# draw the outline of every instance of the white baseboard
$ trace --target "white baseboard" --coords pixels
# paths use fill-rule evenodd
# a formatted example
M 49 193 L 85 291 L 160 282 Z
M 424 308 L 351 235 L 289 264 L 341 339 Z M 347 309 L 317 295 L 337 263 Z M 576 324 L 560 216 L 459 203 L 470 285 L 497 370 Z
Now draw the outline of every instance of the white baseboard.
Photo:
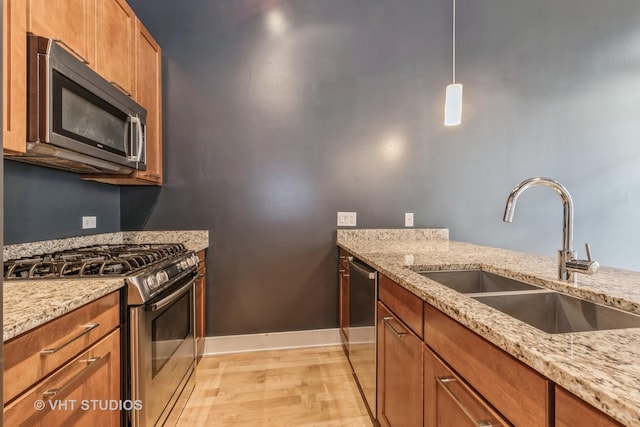
M 340 335 L 338 327 L 333 329 L 325 329 L 268 333 L 226 336 L 208 337 L 205 340 L 204 355 L 211 355 L 271 350 L 297 348 L 328 346 L 340 344 Z

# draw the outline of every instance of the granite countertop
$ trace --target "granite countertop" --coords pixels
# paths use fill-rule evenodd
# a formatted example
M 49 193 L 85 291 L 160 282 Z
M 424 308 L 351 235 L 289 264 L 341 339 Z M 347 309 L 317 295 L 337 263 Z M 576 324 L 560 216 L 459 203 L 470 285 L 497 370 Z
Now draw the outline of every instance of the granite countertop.
M 3 282 L 3 342 L 15 337 L 34 328 L 119 289 L 124 286 L 124 278 L 114 278 L 112 279 L 81 279 L 59 280 L 19 280 Z
M 123 287 L 125 279 L 121 278 L 78 278 L 63 280 L 9 280 L 3 282 L 3 341 L 6 341 Z M 144 243 L 183 243 L 188 249 L 196 251 L 206 249 L 209 245 L 208 231 L 151 231 L 149 232 L 122 232 L 84 236 L 73 238 L 44 241 L 4 246 L 3 260 L 7 260 L 38 254 L 99 244 Z
M 559 385 L 626 425 L 640 425 L 640 328 L 560 334 L 548 334 L 422 276 L 414 271 L 430 270 L 478 268 L 544 286 L 551 289 L 640 314 L 640 273 L 618 269 L 603 267 L 593 276 L 579 275 L 576 283 L 567 283 L 557 280 L 557 259 L 449 240 L 446 230 L 406 230 L 337 230 L 337 244 L 459 322 Z

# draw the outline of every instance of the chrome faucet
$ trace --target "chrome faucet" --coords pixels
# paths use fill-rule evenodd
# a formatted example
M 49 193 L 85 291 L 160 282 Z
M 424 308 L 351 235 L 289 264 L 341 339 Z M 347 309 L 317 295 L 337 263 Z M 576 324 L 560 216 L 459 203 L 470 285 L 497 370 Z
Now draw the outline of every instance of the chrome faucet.
M 588 260 L 581 260 L 576 258 L 576 252 L 573 251 L 573 204 L 571 196 L 565 187 L 556 181 L 548 178 L 539 177 L 535 177 L 524 180 L 514 187 L 507 200 L 504 213 L 503 220 L 505 222 L 511 223 L 513 219 L 516 203 L 520 194 L 530 187 L 538 185 L 546 186 L 551 188 L 560 195 L 563 205 L 563 245 L 562 249 L 558 251 L 558 275 L 560 280 L 569 281 L 573 278 L 572 273 L 577 272 L 592 275 L 598 270 L 599 264 L 591 259 L 591 253 L 589 244 L 585 244 Z

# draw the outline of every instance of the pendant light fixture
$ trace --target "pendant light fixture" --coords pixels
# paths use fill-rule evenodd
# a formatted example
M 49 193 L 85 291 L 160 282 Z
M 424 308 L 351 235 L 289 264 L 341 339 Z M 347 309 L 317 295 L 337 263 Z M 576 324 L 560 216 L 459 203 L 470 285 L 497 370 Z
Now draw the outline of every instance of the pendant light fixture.
M 456 0 L 452 0 L 452 12 L 453 17 L 452 24 L 452 83 L 446 87 L 445 106 L 445 111 L 444 126 L 456 126 L 461 124 L 463 87 L 461 83 L 456 83 Z

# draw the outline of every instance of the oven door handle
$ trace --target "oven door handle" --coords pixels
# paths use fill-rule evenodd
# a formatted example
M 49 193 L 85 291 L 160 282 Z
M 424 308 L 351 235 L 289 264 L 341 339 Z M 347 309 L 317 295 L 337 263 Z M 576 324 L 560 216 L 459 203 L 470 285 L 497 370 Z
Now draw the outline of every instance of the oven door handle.
M 165 307 L 171 304 L 177 300 L 185 294 L 192 288 L 196 281 L 196 277 L 194 277 L 185 285 L 175 292 L 157 302 L 153 303 L 148 306 L 148 310 L 154 312 L 160 310 Z

